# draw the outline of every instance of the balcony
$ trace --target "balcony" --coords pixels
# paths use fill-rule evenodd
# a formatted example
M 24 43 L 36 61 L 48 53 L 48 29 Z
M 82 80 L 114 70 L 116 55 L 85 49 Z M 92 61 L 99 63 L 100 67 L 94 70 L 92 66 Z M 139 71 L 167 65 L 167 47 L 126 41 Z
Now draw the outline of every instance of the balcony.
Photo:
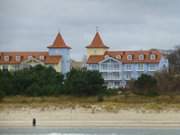
M 118 64 L 101 64 L 99 70 L 101 72 L 121 72 L 121 66 Z
M 120 77 L 104 77 L 106 78 L 103 77 L 105 81 L 112 80 L 116 81 L 121 80 L 123 79 Z
M 105 81 L 106 80 L 122 80 L 122 76 L 118 73 L 102 73 L 102 75 Z

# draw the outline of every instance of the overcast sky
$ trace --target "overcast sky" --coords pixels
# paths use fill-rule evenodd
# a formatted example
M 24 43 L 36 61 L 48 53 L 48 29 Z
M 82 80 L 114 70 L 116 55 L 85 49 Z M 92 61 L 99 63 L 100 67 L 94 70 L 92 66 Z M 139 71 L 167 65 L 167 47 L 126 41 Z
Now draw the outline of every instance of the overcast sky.
M 150 49 L 150 48 L 169 49 L 173 48 L 175 45 L 180 44 L 180 0 L 0 0 L 0 51 L 42 51 L 47 50 L 47 46 L 52 43 L 58 31 L 60 31 L 68 45 L 69 44 L 72 48 L 71 53 L 71 57 L 75 59 L 81 59 L 85 53 L 85 48 L 91 41 L 96 31 L 96 26 L 98 26 L 105 44 L 110 47 L 111 50 Z

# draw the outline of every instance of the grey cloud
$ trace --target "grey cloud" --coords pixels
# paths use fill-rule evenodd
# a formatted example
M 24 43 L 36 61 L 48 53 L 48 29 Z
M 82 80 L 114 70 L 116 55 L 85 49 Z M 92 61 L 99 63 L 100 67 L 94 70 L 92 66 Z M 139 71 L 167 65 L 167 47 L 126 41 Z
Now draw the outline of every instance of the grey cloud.
M 52 43 L 56 35 L 57 31 L 60 31 L 64 37 L 66 42 L 72 47 L 72 57 L 76 59 L 81 59 L 85 53 L 85 46 L 90 43 L 95 33 L 95 27 L 98 26 L 105 43 L 110 46 L 112 50 L 117 49 L 145 49 L 154 48 L 167 49 L 171 48 L 175 45 L 180 43 L 180 15 L 179 0 L 42 0 L 33 0 L 29 1 L 21 0 L 0 0 L 0 51 L 27 50 L 46 50 L 46 46 Z

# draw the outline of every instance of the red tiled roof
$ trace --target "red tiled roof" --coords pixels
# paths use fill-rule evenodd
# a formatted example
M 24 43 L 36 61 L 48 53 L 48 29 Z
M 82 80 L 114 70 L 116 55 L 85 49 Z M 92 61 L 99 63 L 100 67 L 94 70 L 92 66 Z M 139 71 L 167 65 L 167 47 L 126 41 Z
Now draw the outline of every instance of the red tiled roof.
M 49 56 L 51 57 L 46 57 L 45 64 L 58 64 L 60 62 L 61 58 L 61 56 Z
M 89 45 L 85 48 L 110 48 L 106 46 L 103 42 L 100 36 L 99 32 L 97 32 L 95 36 L 90 45 Z
M 89 56 L 88 61 L 87 59 L 87 64 L 94 64 L 98 63 L 104 59 L 106 55 L 107 55 L 116 59 L 122 62 L 123 63 L 159 63 L 160 59 L 161 59 L 161 55 L 160 51 L 156 50 L 150 51 L 152 50 L 148 51 L 143 51 L 139 50 L 141 51 L 106 51 L 104 55 L 95 55 Z M 150 54 L 155 54 L 156 58 L 157 59 L 151 60 L 150 58 Z M 140 54 L 144 55 L 144 59 L 142 60 L 139 59 L 139 55 L 142 55 Z M 132 55 L 132 60 L 128 60 L 127 57 L 128 55 Z
M 58 33 L 52 45 L 48 46 L 48 48 L 67 48 L 71 49 L 72 48 L 68 46 L 65 42 L 61 34 L 59 33 Z
M 104 59 L 104 55 L 92 55 L 91 57 L 90 55 L 87 61 L 87 64 L 94 64 L 98 63 Z
M 25 60 L 29 59 L 28 58 L 28 56 L 32 56 L 32 57 L 37 59 L 41 61 L 46 64 L 58 64 L 60 62 L 61 58 L 61 56 L 49 56 L 48 52 L 0 52 L 0 64 L 19 64 Z M 4 56 L 9 56 L 9 61 L 4 61 Z M 20 56 L 20 61 L 16 61 L 16 56 Z M 40 60 L 40 56 L 44 56 L 44 60 Z

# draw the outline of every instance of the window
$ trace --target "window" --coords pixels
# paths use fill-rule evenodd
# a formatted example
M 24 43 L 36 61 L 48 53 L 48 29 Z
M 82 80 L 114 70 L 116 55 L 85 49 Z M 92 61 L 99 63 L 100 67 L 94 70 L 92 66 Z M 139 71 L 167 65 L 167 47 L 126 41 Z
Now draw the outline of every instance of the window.
M 138 64 L 138 69 L 139 71 L 143 71 L 144 69 L 144 64 Z
M 120 82 L 115 82 L 115 88 L 118 88 L 120 86 Z
M 150 64 L 149 67 L 150 72 L 151 71 L 155 71 L 156 69 L 156 64 Z
M 93 64 L 91 65 L 92 69 L 93 70 L 98 70 L 98 64 Z
M 131 79 L 131 74 L 127 73 L 129 74 L 126 74 L 126 79 L 129 80 Z
M 4 71 L 7 71 L 8 69 L 8 65 L 3 65 L 3 67 L 2 67 Z
M 41 60 L 44 60 L 44 56 L 39 56 L 40 61 Z
M 151 60 L 155 60 L 156 59 L 156 55 L 155 54 L 151 54 L 150 57 Z
M 20 69 L 20 65 L 18 64 L 14 65 L 15 72 L 16 71 Z
M 163 70 L 167 69 L 166 65 L 164 63 L 163 68 Z
M 126 67 L 127 70 L 131 70 L 132 68 L 131 64 L 127 64 Z
M 139 60 L 144 60 L 144 55 L 142 54 L 140 55 L 139 56 Z
M 132 60 L 132 55 L 128 55 L 127 58 L 128 60 Z
M 9 56 L 4 56 L 4 61 L 9 61 Z
M 108 64 L 101 64 L 102 71 L 103 70 L 108 70 Z
M 16 56 L 16 61 L 18 61 L 18 63 L 21 59 L 21 57 L 20 56 Z
M 121 69 L 120 68 L 120 65 L 118 64 L 112 64 L 112 69 L 117 70 Z

